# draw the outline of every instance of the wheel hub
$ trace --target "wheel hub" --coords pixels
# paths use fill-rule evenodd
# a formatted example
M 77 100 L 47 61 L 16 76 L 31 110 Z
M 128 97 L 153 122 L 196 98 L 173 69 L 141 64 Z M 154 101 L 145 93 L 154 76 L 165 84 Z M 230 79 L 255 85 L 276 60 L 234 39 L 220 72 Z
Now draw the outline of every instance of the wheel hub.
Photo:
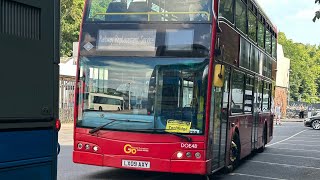
M 233 140 L 231 143 L 230 161 L 233 162 L 237 159 L 238 155 L 238 149 L 237 145 Z

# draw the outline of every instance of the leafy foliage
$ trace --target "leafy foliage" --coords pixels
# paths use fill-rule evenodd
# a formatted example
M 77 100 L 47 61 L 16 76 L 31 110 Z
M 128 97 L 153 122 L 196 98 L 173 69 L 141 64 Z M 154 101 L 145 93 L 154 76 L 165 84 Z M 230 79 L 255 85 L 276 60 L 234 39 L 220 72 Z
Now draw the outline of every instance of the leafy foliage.
M 317 19 L 320 19 L 320 10 L 318 11 L 316 11 L 315 16 L 313 19 L 314 23 Z M 320 4 L 320 0 L 315 0 L 316 5 L 317 3 Z
M 105 13 L 107 9 L 108 6 L 112 0 L 93 0 L 91 6 L 89 14 L 89 18 L 94 18 L 102 20 L 104 19 L 104 15 L 95 15 L 98 13 Z
M 70 56 L 72 55 L 72 51 L 73 43 L 74 42 L 78 41 L 80 26 L 82 19 L 83 12 L 84 0 L 61 0 L 61 45 L 60 43 L 61 53 L 60 51 L 61 56 Z
M 299 100 L 310 103 L 314 102 L 318 102 L 320 101 L 319 97 L 320 93 L 320 46 L 318 47 L 314 45 L 309 44 L 305 45 L 301 43 L 296 43 L 289 39 L 287 39 L 284 33 L 280 32 L 278 36 L 279 43 L 283 45 L 284 52 L 285 56 L 291 60 L 290 85 L 290 92 L 291 100 L 297 101 Z

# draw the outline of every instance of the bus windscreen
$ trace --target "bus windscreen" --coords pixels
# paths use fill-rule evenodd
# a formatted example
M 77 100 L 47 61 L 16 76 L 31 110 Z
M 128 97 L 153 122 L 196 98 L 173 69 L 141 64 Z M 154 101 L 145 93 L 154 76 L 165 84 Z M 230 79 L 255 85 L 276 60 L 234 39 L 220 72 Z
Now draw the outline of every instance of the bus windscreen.
M 81 65 L 81 73 L 80 77 L 83 81 L 81 89 L 86 89 L 85 94 L 89 94 L 88 98 L 79 93 L 79 103 L 84 105 L 79 107 L 79 113 L 77 125 L 81 127 L 95 128 L 116 119 L 118 123 L 114 123 L 106 128 L 114 130 L 131 131 L 162 129 L 168 128 L 169 125 L 176 124 L 175 127 L 184 127 L 188 126 L 188 130 L 182 132 L 186 134 L 202 134 L 204 129 L 205 97 L 207 84 L 208 66 L 208 60 L 201 58 L 192 58 L 188 59 L 174 58 L 122 58 L 92 57 L 83 57 L 80 59 Z M 180 133 L 181 131 L 174 131 Z
M 133 21 L 178 21 L 182 22 L 205 21 L 207 22 L 210 21 L 210 10 L 211 4 L 209 0 L 145 0 L 123 0 L 119 1 L 103 0 L 91 0 L 88 5 L 86 21 L 113 21 L 111 22 L 118 21 L 122 22 Z

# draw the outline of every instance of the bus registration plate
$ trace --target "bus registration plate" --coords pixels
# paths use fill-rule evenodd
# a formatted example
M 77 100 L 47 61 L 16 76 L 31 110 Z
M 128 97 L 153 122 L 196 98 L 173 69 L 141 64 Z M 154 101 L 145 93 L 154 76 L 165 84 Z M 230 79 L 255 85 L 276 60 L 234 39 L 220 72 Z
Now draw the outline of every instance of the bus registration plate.
M 149 169 L 150 167 L 150 162 L 146 161 L 140 161 L 126 160 L 122 160 L 122 166 L 124 167 L 128 167 L 141 168 L 145 168 Z

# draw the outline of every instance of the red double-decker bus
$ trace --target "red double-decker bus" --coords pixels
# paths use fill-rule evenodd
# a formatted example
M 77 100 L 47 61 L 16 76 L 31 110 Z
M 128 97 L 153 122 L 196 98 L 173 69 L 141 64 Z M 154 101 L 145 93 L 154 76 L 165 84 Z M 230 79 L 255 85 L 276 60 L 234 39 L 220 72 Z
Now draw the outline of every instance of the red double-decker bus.
M 272 110 L 275 80 L 277 36 L 275 27 L 254 0 L 118 0 L 87 0 L 81 29 L 78 64 L 77 85 L 75 91 L 76 100 L 73 161 L 77 163 L 139 170 L 208 175 L 224 167 L 231 169 L 237 165 L 240 160 L 255 150 L 262 151 L 273 136 L 273 115 Z M 122 100 L 118 109 L 106 108 L 93 109 L 89 107 L 93 98 L 89 98 L 92 93 L 105 94 Z M 106 99 L 104 104 L 117 104 L 111 99 Z

